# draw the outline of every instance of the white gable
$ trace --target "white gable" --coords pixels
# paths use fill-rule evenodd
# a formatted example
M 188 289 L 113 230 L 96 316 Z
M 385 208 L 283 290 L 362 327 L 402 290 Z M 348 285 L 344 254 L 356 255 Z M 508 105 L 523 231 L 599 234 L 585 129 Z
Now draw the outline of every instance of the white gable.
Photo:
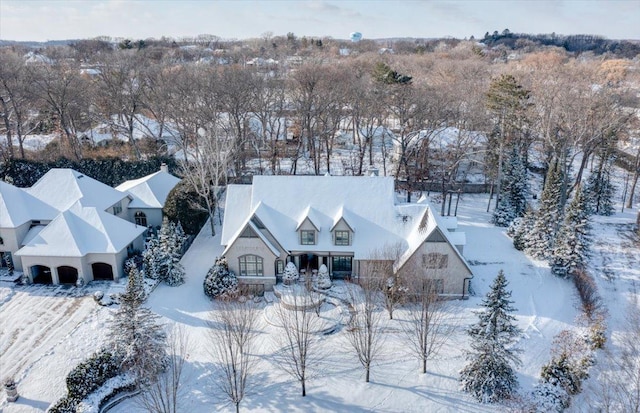
M 55 168 L 50 170 L 42 177 L 30 188 L 25 189 L 28 193 L 59 210 L 64 211 L 68 209 L 79 200 L 85 207 L 96 207 L 102 210 L 105 210 L 126 197 L 127 195 L 96 180 L 88 176 L 82 174 L 72 169 L 64 168 Z
M 133 198 L 128 208 L 163 208 L 169 193 L 181 180 L 165 171 L 159 171 L 139 179 L 126 181 L 114 189 L 124 192 L 128 192 Z
M 44 202 L 34 197 L 22 189 L 1 181 L 0 182 L 0 227 L 5 228 L 15 228 L 29 221 L 38 220 L 51 220 L 58 214 L 57 210 Z

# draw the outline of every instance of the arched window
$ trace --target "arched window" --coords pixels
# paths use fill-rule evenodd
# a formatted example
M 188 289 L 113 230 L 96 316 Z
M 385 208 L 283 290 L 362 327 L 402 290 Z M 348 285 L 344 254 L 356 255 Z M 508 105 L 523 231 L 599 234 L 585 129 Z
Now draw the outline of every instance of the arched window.
M 138 225 L 146 227 L 147 225 L 147 219 L 146 214 L 140 211 L 137 211 L 134 216 L 136 225 Z
M 239 267 L 241 276 L 264 276 L 263 267 L 263 261 L 262 257 L 254 255 L 246 255 L 239 257 Z

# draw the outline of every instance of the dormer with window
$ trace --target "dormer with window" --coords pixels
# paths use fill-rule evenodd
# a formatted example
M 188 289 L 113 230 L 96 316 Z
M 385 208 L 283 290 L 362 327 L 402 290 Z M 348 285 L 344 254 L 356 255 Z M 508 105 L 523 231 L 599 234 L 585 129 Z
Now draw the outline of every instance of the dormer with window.
M 333 242 L 334 246 L 348 246 L 352 245 L 354 232 L 353 228 L 349 224 L 346 219 L 342 215 L 336 219 L 334 224 L 331 230 Z
M 318 234 L 320 231 L 320 226 L 315 223 L 320 221 L 314 208 L 308 207 L 300 218 L 296 230 L 299 235 L 300 245 L 316 245 L 318 241 Z

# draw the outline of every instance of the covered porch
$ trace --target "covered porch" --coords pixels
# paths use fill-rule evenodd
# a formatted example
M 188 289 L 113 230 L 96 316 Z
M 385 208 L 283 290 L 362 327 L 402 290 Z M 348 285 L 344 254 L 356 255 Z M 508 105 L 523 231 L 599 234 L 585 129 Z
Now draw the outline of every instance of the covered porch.
M 308 275 L 316 275 L 321 265 L 325 264 L 332 279 L 350 279 L 353 269 L 353 253 L 344 253 L 320 252 L 316 251 L 312 252 L 304 251 L 300 251 L 296 252 L 292 251 L 286 260 L 294 263 L 300 272 L 301 277 Z

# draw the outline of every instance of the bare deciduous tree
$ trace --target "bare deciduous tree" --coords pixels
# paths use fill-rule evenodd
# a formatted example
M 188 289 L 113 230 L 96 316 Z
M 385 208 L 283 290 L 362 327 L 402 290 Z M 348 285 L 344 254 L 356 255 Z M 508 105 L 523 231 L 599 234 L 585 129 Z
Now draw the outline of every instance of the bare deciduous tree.
M 379 305 L 379 301 L 380 294 L 377 281 L 374 277 L 364 277 L 359 280 L 361 289 L 354 285 L 349 290 L 349 299 L 352 310 L 352 314 L 349 326 L 346 331 L 346 336 L 360 363 L 365 370 L 365 382 L 369 382 L 372 363 L 380 357 L 382 349 L 383 339 L 381 328 L 381 315 Z
M 448 317 L 446 311 L 447 303 L 439 298 L 436 284 L 433 279 L 420 276 L 412 280 L 409 293 L 413 300 L 407 308 L 408 312 L 408 322 L 402 326 L 409 345 L 408 349 L 414 356 L 420 360 L 422 373 L 426 373 L 428 360 L 436 356 L 438 352 L 446 342 L 453 331 L 454 325 Z
M 322 360 L 322 354 L 317 344 L 317 339 L 313 336 L 319 329 L 320 319 L 314 308 L 319 304 L 314 298 L 313 294 L 303 287 L 289 296 L 289 302 L 285 304 L 281 301 L 276 310 L 277 317 L 284 331 L 283 334 L 278 335 L 276 341 L 278 348 L 277 354 L 280 367 L 301 383 L 302 397 L 306 396 L 306 385 L 311 376 L 310 366 L 316 365 Z
M 182 396 L 181 382 L 183 374 L 183 370 L 187 355 L 189 351 L 189 340 L 186 331 L 177 324 L 167 336 L 167 349 L 168 357 L 166 370 L 162 373 L 154 380 L 143 387 L 143 392 L 139 400 L 142 407 L 147 411 L 153 413 L 178 413 L 181 411 L 180 406 L 180 400 Z
M 241 403 L 251 386 L 251 376 L 255 371 L 257 360 L 254 352 L 257 335 L 258 310 L 252 302 L 222 301 L 216 309 L 211 312 L 212 317 L 211 328 L 211 349 L 212 355 L 217 362 L 216 367 L 217 374 L 215 378 L 217 387 L 235 407 L 236 412 L 239 412 Z
M 640 303 L 637 298 L 629 304 L 626 316 L 626 321 L 622 330 L 617 337 L 613 336 L 613 342 L 617 344 L 616 349 L 607 350 L 607 356 L 602 364 L 601 373 L 598 379 L 598 385 L 594 392 L 602 412 L 640 412 Z

